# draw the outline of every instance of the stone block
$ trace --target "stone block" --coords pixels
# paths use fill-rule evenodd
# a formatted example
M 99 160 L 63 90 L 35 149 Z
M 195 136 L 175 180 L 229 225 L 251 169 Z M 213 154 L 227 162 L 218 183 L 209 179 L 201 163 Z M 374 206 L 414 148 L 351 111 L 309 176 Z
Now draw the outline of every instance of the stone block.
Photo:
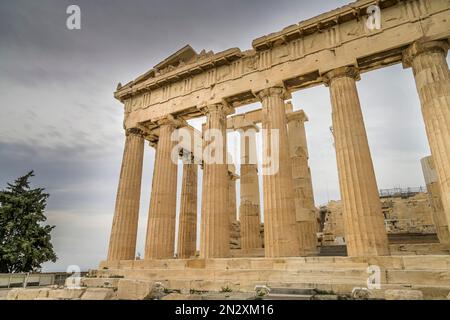
M 365 288 L 354 288 L 352 291 L 351 295 L 352 299 L 359 300 L 367 300 L 371 298 L 372 297 L 371 292 L 369 289 Z
M 450 283 L 450 271 L 444 270 L 387 270 L 387 284 L 404 284 L 427 285 L 440 285 L 444 283 Z
M 146 300 L 159 300 L 163 298 L 166 294 L 166 288 L 162 282 L 155 282 L 151 290 L 150 294 L 145 297 Z
M 48 296 L 48 294 L 51 290 L 48 288 L 37 288 L 33 289 L 19 289 L 17 290 L 17 294 L 15 299 L 7 299 L 10 300 L 33 300 L 36 298 L 44 298 Z M 12 297 L 15 294 L 11 294 Z
M 10 290 L 8 289 L 4 290 L 0 290 L 0 300 L 6 300 L 7 298 L 7 296 Z
M 385 290 L 385 299 L 388 300 L 423 300 L 423 293 L 419 290 L 411 290 L 403 289 L 395 290 L 397 289 L 393 289 L 389 290 Z
M 128 279 L 120 279 L 118 283 L 118 288 L 117 295 L 118 299 L 125 300 L 142 300 L 150 294 L 153 286 L 153 282 L 151 281 L 136 280 Z
M 24 290 L 20 288 L 15 288 L 13 289 L 12 289 L 7 293 L 6 300 L 17 300 L 18 295 L 21 290 Z
M 419 270 L 423 270 L 438 269 L 445 270 L 450 268 L 450 258 L 445 256 L 430 256 L 426 257 L 426 259 L 422 256 L 409 256 L 407 257 L 403 257 L 404 268 L 407 269 Z
M 94 287 L 113 288 L 117 288 L 118 284 L 118 283 L 121 278 L 82 278 L 81 283 L 82 286 L 87 287 Z
M 65 300 L 70 300 L 80 298 L 85 291 L 85 289 L 77 289 L 67 288 L 63 289 L 49 290 L 48 296 L 49 298 Z
M 81 297 L 81 300 L 112 300 L 117 297 L 113 289 L 109 288 L 88 288 L 85 292 Z
M 190 260 L 187 260 L 186 262 L 186 266 L 189 268 L 193 268 L 204 269 L 206 264 L 206 261 L 203 259 L 194 259 Z

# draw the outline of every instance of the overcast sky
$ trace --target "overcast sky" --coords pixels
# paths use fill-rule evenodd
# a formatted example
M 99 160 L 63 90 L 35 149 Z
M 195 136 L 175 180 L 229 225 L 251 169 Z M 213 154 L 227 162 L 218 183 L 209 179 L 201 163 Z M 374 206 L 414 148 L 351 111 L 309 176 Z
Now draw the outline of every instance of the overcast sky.
M 203 49 L 220 51 L 233 47 L 249 50 L 253 39 L 343 5 L 349 1 L 257 0 L 153 0 L 115 1 L 111 0 L 81 1 L 45 1 L 1 0 L 0 8 L 0 188 L 31 169 L 35 171 L 34 186 L 44 186 L 50 194 L 47 213 L 49 223 L 55 225 L 53 240 L 59 259 L 56 264 L 46 264 L 45 270 L 65 270 L 69 264 L 79 265 L 84 269 L 97 266 L 106 256 L 124 140 L 122 125 L 123 107 L 112 95 L 118 82 L 125 83 L 141 74 L 183 46 L 189 44 L 199 52 Z M 411 70 L 404 70 L 399 65 L 363 75 L 358 87 L 379 188 L 424 186 L 419 159 L 429 154 L 419 103 Z M 304 109 L 308 115 L 307 131 L 316 205 L 323 204 L 332 199 L 339 199 L 336 161 L 329 128 L 331 124 L 331 109 L 328 89 L 322 86 L 292 94 L 295 109 Z M 138 244 L 138 252 L 143 253 L 154 155 L 153 148 L 146 146 Z M 66 25 L 66 7 L 74 3 L 81 7 L 81 30 L 67 30 Z

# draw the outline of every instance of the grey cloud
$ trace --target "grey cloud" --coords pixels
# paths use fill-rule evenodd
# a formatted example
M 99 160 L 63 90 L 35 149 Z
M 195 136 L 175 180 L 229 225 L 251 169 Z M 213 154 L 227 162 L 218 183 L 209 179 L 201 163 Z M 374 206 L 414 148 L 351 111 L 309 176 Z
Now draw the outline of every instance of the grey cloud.
M 47 188 L 51 195 L 49 202 L 49 221 L 56 224 L 54 242 L 61 260 L 55 265 L 46 265 L 47 270 L 64 270 L 67 264 L 81 264 L 83 268 L 94 267 L 105 256 L 109 229 L 111 224 L 123 145 L 123 106 L 112 97 L 116 84 L 133 79 L 187 43 L 191 44 L 196 50 L 207 49 L 218 51 L 234 47 L 249 49 L 253 39 L 345 4 L 350 1 L 250 0 L 152 0 L 136 0 L 132 1 L 106 0 L 89 1 L 47 0 L 33 1 L 0 1 L 0 93 L 2 100 L 0 111 L 0 187 L 32 168 L 36 171 L 35 183 Z M 412 186 L 423 184 L 419 159 L 429 153 L 412 72 L 395 66 L 363 75 L 358 87 L 379 187 Z M 311 120 L 306 124 L 316 204 L 324 204 L 328 199 L 339 199 L 337 170 L 331 133 L 331 110 L 328 89 L 322 86 L 293 93 L 294 106 L 305 110 Z M 154 151 L 147 146 L 145 155 L 138 251 L 142 252 L 153 168 Z M 82 31 L 66 30 L 66 7 L 70 4 L 79 4 L 82 14 Z

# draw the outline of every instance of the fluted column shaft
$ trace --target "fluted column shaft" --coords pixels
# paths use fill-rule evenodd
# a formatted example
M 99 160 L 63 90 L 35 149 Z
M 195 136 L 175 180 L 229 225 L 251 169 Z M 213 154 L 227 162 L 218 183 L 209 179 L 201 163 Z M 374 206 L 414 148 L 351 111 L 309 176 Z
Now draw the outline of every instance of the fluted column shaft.
M 343 215 L 348 256 L 373 256 L 389 254 L 388 243 L 374 169 L 370 152 L 355 80 L 360 76 L 354 68 L 341 68 L 330 72 L 326 75 L 330 89 L 332 108 L 332 117 L 341 196 L 343 207 Z
M 236 179 L 237 179 L 236 175 L 229 172 L 228 176 L 229 178 L 229 185 L 228 189 L 229 193 L 229 214 L 230 224 L 231 224 L 237 221 L 236 196 Z
M 269 88 L 258 93 L 262 103 L 262 114 L 263 140 L 264 156 L 270 155 L 279 164 L 278 170 L 269 174 L 263 173 L 264 209 L 264 225 L 265 257 L 286 257 L 299 255 L 299 246 L 297 234 L 292 176 L 292 167 L 289 154 L 286 117 L 284 99 L 284 89 L 280 87 Z M 272 141 L 274 136 L 276 137 L 278 133 L 278 141 Z M 277 146 L 279 151 L 278 155 L 274 154 Z M 262 163 L 267 163 L 265 158 Z
M 207 120 L 204 130 L 204 139 L 209 146 L 213 143 L 216 149 L 214 153 L 216 155 L 221 154 L 221 159 L 215 158 L 215 162 L 204 158 L 203 169 L 202 204 L 201 223 L 200 246 L 200 256 L 203 258 L 217 258 L 229 256 L 230 224 L 228 203 L 229 193 L 228 166 L 226 163 L 226 116 L 229 111 L 226 107 L 220 104 L 216 104 L 204 108 L 203 110 L 206 114 Z M 218 134 L 222 139 L 219 141 L 211 137 Z
M 160 122 L 159 133 L 159 139 L 156 146 L 156 152 L 153 176 L 151 196 L 149 211 L 145 252 L 145 259 L 169 259 L 174 257 L 175 232 L 176 216 L 177 173 L 177 159 L 172 159 L 172 151 L 175 145 L 175 141 L 171 141 L 171 136 L 176 127 L 170 120 Z
M 440 188 L 434 163 L 432 156 L 430 156 L 422 159 L 421 161 L 423 173 L 426 184 L 429 199 L 432 210 L 432 217 L 436 228 L 436 232 L 439 239 L 440 243 L 450 245 L 450 234 L 447 221 L 443 207 Z
M 189 258 L 195 255 L 196 247 L 197 217 L 197 181 L 198 165 L 193 162 L 194 161 L 185 160 L 183 167 L 183 172 L 181 196 L 178 237 L 178 258 Z
M 135 260 L 135 255 L 138 223 L 140 199 L 142 174 L 144 146 L 144 139 L 141 132 L 137 130 L 128 130 L 126 134 L 125 146 L 124 149 L 120 177 L 116 199 L 115 210 L 109 245 L 108 261 L 127 260 Z
M 259 187 L 257 161 L 256 136 L 257 127 L 251 127 L 241 128 L 240 132 L 241 136 L 241 156 L 240 179 L 240 198 L 239 217 L 240 221 L 241 249 L 261 248 L 262 244 L 260 234 L 260 210 Z
M 446 58 L 449 46 L 447 41 L 434 41 L 424 43 L 418 41 L 405 51 L 403 60 L 405 68 L 411 66 L 414 74 L 417 89 L 421 104 L 423 117 L 429 143 L 437 174 L 441 192 L 442 202 L 447 221 L 447 225 L 450 226 L 450 73 Z
M 305 127 L 304 122 L 309 120 L 301 109 L 300 111 L 288 113 L 288 126 L 289 146 L 292 165 L 292 172 L 294 191 L 294 195 L 300 250 L 300 255 L 309 255 L 317 253 L 317 228 L 316 213 L 317 209 L 315 207 L 310 169 L 308 163 L 308 152 Z

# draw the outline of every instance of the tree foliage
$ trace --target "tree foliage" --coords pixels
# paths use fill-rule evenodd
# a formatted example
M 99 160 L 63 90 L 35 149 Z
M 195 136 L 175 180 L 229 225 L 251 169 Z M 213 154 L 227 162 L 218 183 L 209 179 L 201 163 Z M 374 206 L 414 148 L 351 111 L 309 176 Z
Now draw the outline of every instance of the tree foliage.
M 51 242 L 51 232 L 55 226 L 44 225 L 46 219 L 44 212 L 49 194 L 45 193 L 43 188 L 39 188 L 31 189 L 29 179 L 34 176 L 33 170 L 24 176 L 20 177 L 13 183 L 8 183 L 5 190 L 0 191 L 0 273 L 8 273 L 36 271 L 40 269 L 42 263 L 49 261 L 55 262 L 57 258 Z

